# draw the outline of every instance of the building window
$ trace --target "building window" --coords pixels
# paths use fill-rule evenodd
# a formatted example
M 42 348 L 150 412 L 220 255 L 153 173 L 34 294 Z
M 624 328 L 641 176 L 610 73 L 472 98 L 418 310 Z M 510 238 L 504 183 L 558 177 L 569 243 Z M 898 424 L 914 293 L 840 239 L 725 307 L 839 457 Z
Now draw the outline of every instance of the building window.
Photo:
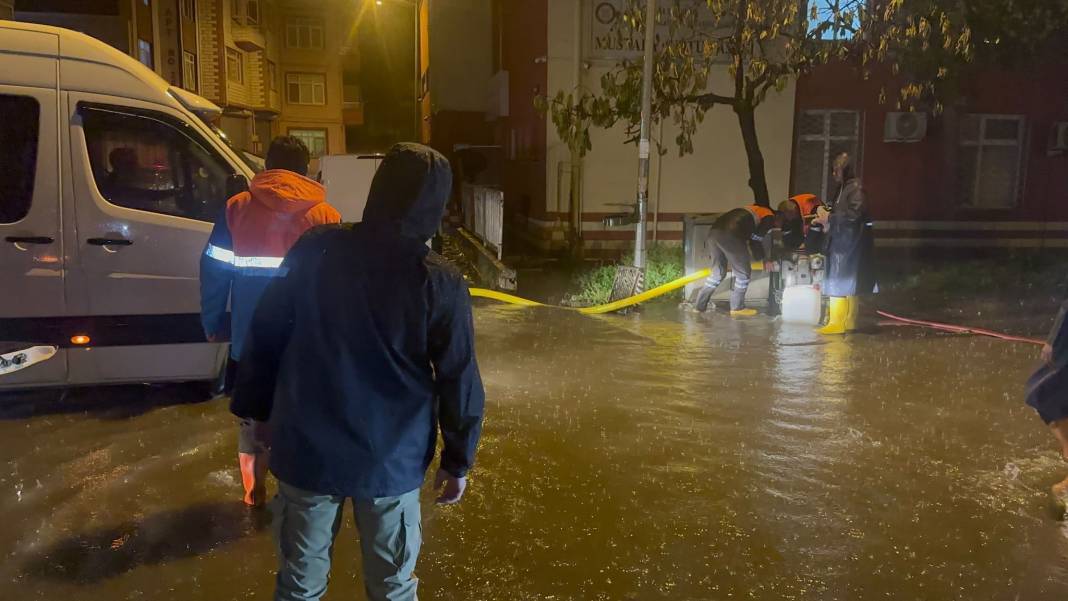
M 286 24 L 286 46 L 290 48 L 309 49 L 324 49 L 324 24 L 322 19 L 314 18 L 289 18 Z
M 228 47 L 227 46 L 226 52 L 227 80 L 239 84 L 244 84 L 244 58 L 242 53 L 238 50 Z
M 268 85 L 271 92 L 278 92 L 277 68 L 274 62 L 268 60 L 266 63 L 267 67 Z
M 963 117 L 960 126 L 958 173 L 960 205 L 965 208 L 986 209 L 1008 209 L 1017 206 L 1025 123 L 1023 115 L 988 115 L 970 114 Z
M 153 48 L 151 43 L 142 39 L 138 39 L 138 60 L 144 65 L 150 69 L 154 69 L 153 52 Z
M 226 200 L 226 183 L 232 169 L 211 148 L 190 134 L 191 129 L 163 114 L 150 111 L 129 111 L 118 107 L 101 110 L 79 106 L 92 173 L 101 196 L 113 205 L 139 210 L 209 222 L 217 218 Z
M 242 0 L 231 0 L 230 5 L 231 19 L 235 22 L 239 24 L 243 24 L 241 11 Z
M 316 73 L 287 73 L 287 100 L 289 104 L 312 105 L 326 105 L 325 94 L 325 75 Z
M 837 187 L 832 180 L 831 165 L 833 158 L 844 151 L 853 157 L 859 174 L 861 143 L 860 137 L 861 113 L 854 111 L 830 110 L 802 111 L 798 119 L 797 145 L 794 163 L 793 185 L 796 193 L 811 193 L 824 200 L 831 200 L 830 195 L 836 193 Z
M 321 157 L 327 153 L 327 131 L 324 129 L 289 129 L 288 134 L 302 141 L 308 147 L 310 155 L 314 158 Z
M 246 23 L 250 25 L 258 25 L 260 16 L 259 5 L 259 0 L 247 0 L 246 5 Z
M 198 90 L 197 70 L 197 58 L 195 54 L 183 50 L 182 77 L 183 88 L 195 92 Z
M 18 222 L 28 215 L 32 203 L 37 162 L 40 112 L 39 102 L 32 97 L 0 94 L 0 114 L 5 115 L 0 121 L 0 189 L 0 223 L 6 224 Z
M 182 0 L 180 8 L 182 17 L 188 20 L 195 20 L 196 10 L 196 0 Z

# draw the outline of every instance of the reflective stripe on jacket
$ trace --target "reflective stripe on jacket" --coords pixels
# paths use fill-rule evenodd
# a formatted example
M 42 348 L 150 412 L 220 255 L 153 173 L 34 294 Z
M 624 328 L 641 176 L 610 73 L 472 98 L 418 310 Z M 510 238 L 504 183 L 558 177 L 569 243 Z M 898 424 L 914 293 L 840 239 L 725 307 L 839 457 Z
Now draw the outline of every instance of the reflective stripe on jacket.
M 251 182 L 249 191 L 241 193 L 228 200 L 225 215 L 217 221 L 201 259 L 201 308 L 202 324 L 206 334 L 219 336 L 229 332 L 232 358 L 239 358 L 255 306 L 271 278 L 280 274 L 280 267 L 286 253 L 305 231 L 316 225 L 341 222 L 337 210 L 325 203 L 325 189 L 318 183 L 290 171 L 278 169 L 261 172 Z M 230 320 L 227 324 L 227 304 L 230 304 Z

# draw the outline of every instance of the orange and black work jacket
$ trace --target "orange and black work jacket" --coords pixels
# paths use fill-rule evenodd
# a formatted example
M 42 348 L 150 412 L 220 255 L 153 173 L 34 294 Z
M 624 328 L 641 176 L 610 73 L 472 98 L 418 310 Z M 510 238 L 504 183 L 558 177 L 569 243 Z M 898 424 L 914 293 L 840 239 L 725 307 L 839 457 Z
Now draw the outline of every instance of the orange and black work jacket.
M 767 233 L 774 227 L 774 212 L 769 208 L 757 205 L 749 205 L 741 208 L 734 209 L 723 214 L 713 223 L 712 228 L 722 232 L 726 232 L 731 236 L 746 243 L 749 247 L 752 258 L 758 260 L 770 260 L 770 238 Z
M 816 216 L 817 209 L 823 205 L 814 194 L 799 194 L 788 198 L 797 208 L 800 221 L 796 217 L 786 218 L 783 224 L 783 241 L 786 248 L 791 249 L 797 249 L 803 245 L 810 251 L 817 252 L 821 251 L 822 231 L 822 226 L 811 227 L 812 221 Z
M 201 258 L 201 319 L 206 334 L 220 336 L 229 330 L 231 337 L 231 358 L 239 359 L 256 304 L 272 278 L 278 275 L 282 261 L 288 251 L 306 230 L 317 225 L 341 222 L 339 213 L 325 202 L 325 190 L 321 184 L 288 170 L 276 169 L 264 171 L 255 176 L 248 191 L 236 195 L 228 200 L 224 216 L 217 221 Z M 228 324 L 227 305 L 229 301 L 231 311 Z

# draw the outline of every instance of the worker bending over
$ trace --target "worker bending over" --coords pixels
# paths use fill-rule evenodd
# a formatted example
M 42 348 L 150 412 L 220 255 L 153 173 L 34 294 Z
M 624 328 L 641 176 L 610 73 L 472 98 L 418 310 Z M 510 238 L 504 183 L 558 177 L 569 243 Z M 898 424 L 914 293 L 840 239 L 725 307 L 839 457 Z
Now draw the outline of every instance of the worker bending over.
M 768 233 L 776 225 L 776 213 L 769 208 L 757 205 L 751 205 L 729 211 L 718 217 L 712 225 L 705 244 L 712 257 L 712 273 L 698 293 L 696 301 L 696 310 L 702 313 L 706 310 L 713 294 L 725 276 L 728 265 L 734 276 L 734 285 L 730 300 L 730 316 L 749 316 L 757 314 L 755 310 L 745 308 L 745 297 L 751 277 L 751 264 L 757 254 L 759 261 L 770 260 L 771 239 Z
M 777 212 L 780 217 L 783 240 L 783 246 L 789 250 L 803 249 L 810 253 L 819 253 L 823 251 L 824 232 L 822 224 L 815 222 L 818 214 L 827 212 L 820 200 L 814 194 L 800 194 L 791 197 L 779 204 Z

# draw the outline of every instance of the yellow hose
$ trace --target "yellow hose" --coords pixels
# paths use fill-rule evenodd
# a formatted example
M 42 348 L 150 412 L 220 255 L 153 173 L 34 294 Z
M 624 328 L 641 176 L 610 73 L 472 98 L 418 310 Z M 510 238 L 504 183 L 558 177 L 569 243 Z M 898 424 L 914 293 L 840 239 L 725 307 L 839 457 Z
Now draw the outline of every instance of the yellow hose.
M 566 307 L 555 307 L 557 308 L 572 309 L 584 314 L 601 314 L 616 311 L 657 297 L 685 286 L 692 282 L 706 278 L 710 275 L 710 269 L 704 269 L 642 293 L 625 298 L 614 302 L 596 306 L 576 308 Z M 545 306 L 551 306 L 497 291 L 480 288 L 470 288 L 471 296 L 491 299 L 524 307 Z

